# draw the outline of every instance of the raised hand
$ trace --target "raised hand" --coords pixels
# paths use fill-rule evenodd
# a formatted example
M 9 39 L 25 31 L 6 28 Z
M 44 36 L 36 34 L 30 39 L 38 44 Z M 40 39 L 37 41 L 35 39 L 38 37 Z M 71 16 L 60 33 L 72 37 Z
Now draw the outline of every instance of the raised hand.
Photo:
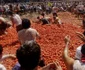
M 66 38 L 64 39 L 65 43 L 69 43 L 70 41 L 70 36 L 68 35 L 64 37 Z
M 77 36 L 84 42 L 85 42 L 85 38 L 84 34 L 80 33 L 81 32 L 76 32 Z

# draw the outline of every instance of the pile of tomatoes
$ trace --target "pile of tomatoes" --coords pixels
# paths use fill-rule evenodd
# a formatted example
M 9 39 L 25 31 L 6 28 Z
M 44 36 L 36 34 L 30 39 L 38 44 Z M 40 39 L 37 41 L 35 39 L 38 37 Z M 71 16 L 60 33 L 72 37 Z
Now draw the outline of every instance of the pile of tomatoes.
M 45 59 L 45 63 L 47 64 L 52 62 L 57 61 L 59 62 L 63 69 L 64 70 L 66 70 L 66 67 L 63 60 L 62 55 L 63 51 L 65 47 L 65 44 L 64 39 L 66 35 L 70 35 L 71 37 L 70 45 L 69 46 L 69 51 L 70 49 L 69 53 L 72 58 L 74 58 L 76 48 L 83 43 L 82 42 L 78 37 L 77 38 L 76 32 L 83 32 L 83 29 L 82 28 L 72 24 L 67 23 L 69 24 L 62 24 L 59 28 L 59 26 L 56 25 L 58 24 L 51 24 L 47 25 L 35 24 L 36 23 L 32 24 L 32 27 L 36 29 L 39 33 L 41 38 L 39 39 L 37 39 L 37 41 L 39 44 L 41 48 L 43 58 Z M 0 44 L 2 44 L 4 49 L 3 52 L 3 54 L 16 54 L 16 51 L 19 46 L 20 46 L 20 42 L 19 44 L 17 33 L 15 28 L 12 27 L 7 30 L 8 32 L 7 34 L 0 36 Z M 17 58 L 16 60 L 12 59 L 7 59 L 3 61 L 2 64 L 4 64 L 6 66 L 7 70 L 11 70 L 11 69 L 17 61 Z

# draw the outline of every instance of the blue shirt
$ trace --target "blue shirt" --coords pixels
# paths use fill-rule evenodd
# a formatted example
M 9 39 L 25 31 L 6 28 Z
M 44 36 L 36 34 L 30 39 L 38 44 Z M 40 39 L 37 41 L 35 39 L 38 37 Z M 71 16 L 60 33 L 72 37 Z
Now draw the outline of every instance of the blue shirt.
M 11 69 L 14 70 L 21 70 L 21 67 L 19 63 L 15 63 L 17 64 Z

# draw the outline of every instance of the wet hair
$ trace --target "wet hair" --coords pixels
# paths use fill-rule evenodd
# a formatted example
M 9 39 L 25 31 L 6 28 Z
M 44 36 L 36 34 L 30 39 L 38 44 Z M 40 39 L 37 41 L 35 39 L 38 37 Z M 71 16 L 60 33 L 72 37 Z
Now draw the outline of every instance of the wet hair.
M 40 58 L 41 52 L 40 47 L 36 42 L 32 41 L 28 42 L 30 43 L 25 43 L 23 46 L 22 44 L 18 50 L 17 49 L 16 55 L 19 62 L 21 66 L 21 68 L 23 68 L 25 70 L 32 70 L 36 67 L 38 66 Z
M 22 25 L 23 29 L 26 29 L 30 27 L 31 25 L 31 23 L 29 19 L 24 18 L 23 20 L 22 18 Z
M 0 45 L 0 54 L 2 54 L 3 50 L 3 48 L 1 44 Z
M 85 54 L 85 44 L 83 44 L 81 50 L 81 52 L 84 56 Z

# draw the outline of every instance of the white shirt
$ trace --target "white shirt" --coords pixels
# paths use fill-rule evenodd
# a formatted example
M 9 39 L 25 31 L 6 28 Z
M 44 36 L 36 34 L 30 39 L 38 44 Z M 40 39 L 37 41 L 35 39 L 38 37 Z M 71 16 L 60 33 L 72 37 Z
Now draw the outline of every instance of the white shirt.
M 75 59 L 73 66 L 73 70 L 85 70 L 85 63 L 80 62 L 82 61 L 76 60 Z
M 76 53 L 75 58 L 80 60 L 82 55 L 81 50 L 82 45 L 80 46 L 76 49 Z
M 13 23 L 17 24 L 15 25 L 17 26 L 23 23 L 22 22 L 22 21 L 19 15 L 18 14 L 14 14 L 12 18 L 13 19 Z
M 0 66 L 0 70 L 6 70 L 6 69 L 1 63 Z
M 34 40 L 35 41 L 37 36 L 39 36 L 39 34 L 36 30 L 32 28 L 27 28 L 29 29 L 23 29 L 18 32 L 18 37 L 21 43 L 22 44 L 29 41 Z
M 78 5 L 76 8 L 79 10 L 83 10 L 84 9 L 84 5 Z
M 59 24 L 62 24 L 61 20 L 57 17 L 55 18 L 57 19 Z

